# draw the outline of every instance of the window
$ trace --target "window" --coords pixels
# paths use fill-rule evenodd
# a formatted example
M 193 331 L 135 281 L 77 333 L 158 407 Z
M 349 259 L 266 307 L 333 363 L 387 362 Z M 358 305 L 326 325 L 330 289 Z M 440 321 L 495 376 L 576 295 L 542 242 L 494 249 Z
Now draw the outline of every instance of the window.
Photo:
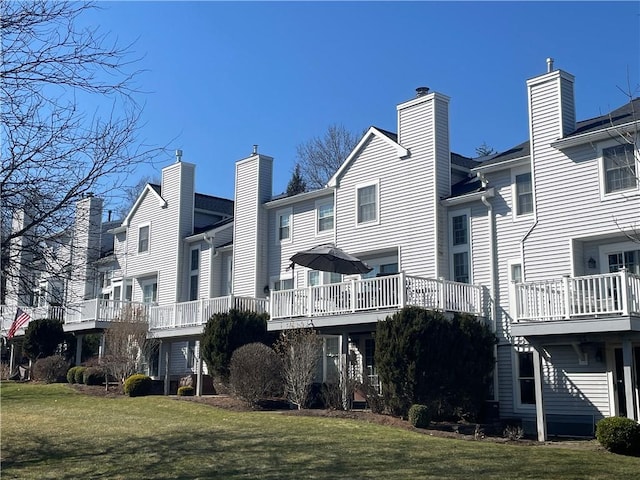
M 316 210 L 317 214 L 317 233 L 322 233 L 332 231 L 334 228 L 334 205 L 332 200 L 331 202 L 318 203 Z
M 522 273 L 522 265 L 520 259 L 508 260 L 509 299 L 509 309 L 511 318 L 514 319 L 518 316 L 518 301 L 516 288 L 515 284 L 523 282 Z
M 520 405 L 535 405 L 535 391 L 533 352 L 517 352 L 518 391 L 518 400 Z
M 148 252 L 149 248 L 149 225 L 145 225 L 140 227 L 138 231 L 138 253 Z
M 612 193 L 625 190 L 637 188 L 637 178 L 636 161 L 634 151 L 634 146 L 631 144 L 624 144 L 606 148 L 602 151 L 604 170 L 605 193 Z
M 293 289 L 293 278 L 289 278 L 287 279 L 279 279 L 274 281 L 274 285 L 273 290 L 276 291 L 286 290 Z
M 450 259 L 451 277 L 455 282 L 471 283 L 470 264 L 471 266 L 470 257 L 469 213 L 453 212 L 450 216 Z
M 640 250 L 635 251 L 631 250 L 629 251 L 625 251 L 610 253 L 608 255 L 608 262 L 609 272 L 612 273 L 620 271 L 620 269 L 625 268 L 631 273 L 638 275 L 640 275 Z
M 276 215 L 276 237 L 277 241 L 290 241 L 292 236 L 292 213 L 291 209 L 287 209 L 279 212 Z
M 143 285 L 143 302 L 148 304 L 157 302 L 157 282 L 152 283 L 148 283 Z
M 531 173 L 527 172 L 515 176 L 516 196 L 516 211 L 517 215 L 525 215 L 533 212 L 533 195 Z
M 190 270 L 189 293 L 189 301 L 197 300 L 199 296 L 199 272 L 200 256 L 200 252 L 199 248 L 193 248 L 190 252 Z
M 307 279 L 307 285 L 309 286 L 328 285 L 326 284 L 340 283 L 342 280 L 342 275 L 338 273 L 331 272 L 309 271 Z
M 365 185 L 357 188 L 357 224 L 378 222 L 378 183 L 373 184 Z

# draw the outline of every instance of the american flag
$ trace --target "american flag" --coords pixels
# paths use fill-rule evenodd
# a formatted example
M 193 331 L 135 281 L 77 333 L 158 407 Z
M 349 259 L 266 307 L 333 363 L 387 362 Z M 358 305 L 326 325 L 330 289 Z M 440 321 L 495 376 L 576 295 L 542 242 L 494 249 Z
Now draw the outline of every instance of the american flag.
M 10 339 L 14 336 L 17 330 L 30 321 L 30 317 L 28 313 L 24 312 L 21 308 L 17 308 L 16 316 L 7 334 L 7 338 Z

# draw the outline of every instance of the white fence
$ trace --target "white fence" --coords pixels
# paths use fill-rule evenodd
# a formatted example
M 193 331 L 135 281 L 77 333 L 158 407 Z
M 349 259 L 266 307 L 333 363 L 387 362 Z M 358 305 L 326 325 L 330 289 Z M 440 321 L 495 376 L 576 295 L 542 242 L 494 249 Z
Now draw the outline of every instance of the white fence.
M 380 277 L 290 290 L 276 291 L 271 293 L 270 314 L 271 319 L 278 319 L 296 317 L 334 315 L 382 309 L 392 309 L 407 306 L 420 306 L 425 308 L 482 315 L 482 290 L 479 286 L 439 279 L 432 279 L 410 276 L 402 273 Z
M 606 315 L 640 315 L 640 276 L 628 273 L 625 269 L 615 273 L 578 277 L 564 277 L 560 279 L 521 283 L 515 285 L 517 311 L 516 315 L 517 321 L 539 321 L 569 319 L 574 317 Z

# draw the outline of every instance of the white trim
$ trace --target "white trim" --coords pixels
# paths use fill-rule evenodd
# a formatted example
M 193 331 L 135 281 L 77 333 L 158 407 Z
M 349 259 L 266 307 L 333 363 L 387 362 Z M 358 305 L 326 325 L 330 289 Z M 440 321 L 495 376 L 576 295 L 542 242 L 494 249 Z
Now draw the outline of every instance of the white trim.
M 380 179 L 375 180 L 356 184 L 354 188 L 354 199 L 355 209 L 354 213 L 355 227 L 357 228 L 361 228 L 373 225 L 380 225 Z M 358 195 L 359 191 L 370 186 L 376 186 L 375 198 L 376 204 L 375 203 L 376 216 L 374 220 L 363 222 L 358 222 L 358 209 L 359 211 Z
M 315 236 L 326 236 L 331 235 L 334 231 L 336 227 L 335 204 L 333 197 L 330 198 L 315 200 L 315 208 L 314 212 L 315 224 Z M 320 219 L 319 215 L 320 207 L 330 205 L 332 209 L 332 214 L 333 228 L 321 231 L 319 229 L 320 223 Z
M 202 251 L 200 245 L 196 245 L 189 248 L 188 266 L 188 295 L 189 301 L 196 300 L 200 299 L 201 279 L 201 275 L 200 275 L 202 259 Z M 191 299 L 192 277 L 196 276 L 197 280 L 197 286 L 196 299 Z M 192 256 L 194 251 L 198 251 L 198 261 L 197 268 L 193 269 L 191 264 L 192 262 Z
M 605 202 L 611 200 L 619 200 L 640 194 L 640 153 L 633 144 L 628 144 L 633 147 L 636 171 L 636 187 L 607 193 L 606 190 L 606 174 L 604 164 L 603 150 L 609 148 L 625 144 L 616 139 L 610 139 L 607 141 L 603 141 L 597 145 L 597 159 L 600 195 L 601 202 Z
M 265 203 L 264 207 L 269 210 L 276 208 L 284 207 L 288 205 L 326 196 L 327 198 L 335 192 L 335 189 L 331 187 L 325 187 L 325 188 L 302 193 L 287 197 L 271 200 Z
M 467 253 L 468 269 L 468 283 L 473 285 L 473 263 L 472 246 L 471 223 L 471 208 L 467 208 L 463 209 L 449 211 L 447 225 L 448 233 L 449 269 L 450 271 L 449 278 L 455 281 L 454 254 Z M 466 244 L 453 245 L 453 218 L 461 216 L 466 216 Z
M 408 157 L 410 153 L 409 150 L 401 146 L 386 135 L 374 127 L 370 127 L 360 141 L 352 151 L 333 176 L 328 180 L 327 187 L 339 187 L 339 180 L 342 176 L 344 172 L 359 153 L 367 142 L 373 136 L 377 137 L 396 151 L 396 155 L 400 158 Z
M 559 150 L 575 146 L 598 142 L 599 141 L 609 139 L 622 133 L 626 133 L 635 132 L 640 124 L 640 120 L 635 120 L 633 121 L 619 125 L 613 125 L 603 129 L 578 135 L 573 135 L 563 138 L 551 143 L 551 146 Z
M 513 258 L 507 260 L 507 265 L 508 269 L 507 273 L 509 302 L 509 314 L 511 318 L 511 322 L 515 321 L 517 316 L 517 312 L 515 292 L 515 280 L 512 273 L 515 265 L 520 265 L 520 282 L 524 281 L 523 278 L 523 273 L 522 262 L 521 258 Z
M 138 197 L 134 204 L 125 218 L 122 222 L 121 227 L 129 226 L 129 224 L 134 213 L 142 202 L 147 193 L 150 192 L 155 196 L 158 201 L 161 208 L 167 208 L 167 203 L 165 199 L 160 196 L 157 192 L 151 185 L 147 183 L 144 189 Z
M 640 244 L 630 240 L 629 241 L 606 244 L 598 246 L 598 253 L 600 264 L 599 272 L 604 274 L 609 273 L 608 266 L 608 255 L 614 253 L 623 253 L 629 251 L 640 251 Z
M 452 197 L 440 200 L 440 204 L 446 206 L 455 206 L 466 203 L 474 201 L 478 201 L 482 199 L 482 197 L 489 198 L 495 198 L 495 189 L 496 188 L 492 187 L 488 189 L 483 191 L 474 192 L 454 197 Z
M 517 168 L 511 168 L 511 198 L 512 206 L 511 210 L 513 222 L 531 221 L 534 217 L 535 205 L 535 190 L 533 180 L 533 175 L 531 171 L 530 165 L 524 165 Z M 532 211 L 524 214 L 518 214 L 518 209 L 517 176 L 530 173 L 531 183 L 532 207 Z
M 275 224 L 275 240 L 276 244 L 281 244 L 292 243 L 293 239 L 293 210 L 291 206 L 287 208 L 276 211 Z M 289 216 L 289 233 L 288 237 L 280 239 L 280 219 L 285 216 Z
M 519 413 L 528 413 L 535 412 L 537 399 L 535 396 L 535 385 L 534 388 L 534 403 L 530 404 L 523 404 L 521 401 L 520 380 L 519 353 L 530 353 L 535 357 L 532 346 L 526 345 L 513 345 L 512 351 L 513 393 L 513 404 L 514 412 Z M 535 375 L 532 377 L 524 377 L 526 378 L 530 378 L 535 381 Z

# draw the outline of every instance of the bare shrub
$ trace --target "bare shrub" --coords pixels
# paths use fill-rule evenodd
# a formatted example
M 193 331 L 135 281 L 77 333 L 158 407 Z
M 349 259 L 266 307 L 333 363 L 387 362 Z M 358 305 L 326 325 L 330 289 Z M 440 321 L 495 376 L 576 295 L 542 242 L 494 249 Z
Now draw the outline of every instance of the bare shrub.
M 255 342 L 243 346 L 235 350 L 231 357 L 230 368 L 230 383 L 234 394 L 252 407 L 256 406 L 260 400 L 281 395 L 283 390 L 282 373 L 282 363 L 279 357 L 273 349 L 259 342 Z
M 38 359 L 33 366 L 33 379 L 47 383 L 53 383 L 66 380 L 66 373 L 69 367 L 68 363 L 61 355 L 54 355 L 44 358 Z

